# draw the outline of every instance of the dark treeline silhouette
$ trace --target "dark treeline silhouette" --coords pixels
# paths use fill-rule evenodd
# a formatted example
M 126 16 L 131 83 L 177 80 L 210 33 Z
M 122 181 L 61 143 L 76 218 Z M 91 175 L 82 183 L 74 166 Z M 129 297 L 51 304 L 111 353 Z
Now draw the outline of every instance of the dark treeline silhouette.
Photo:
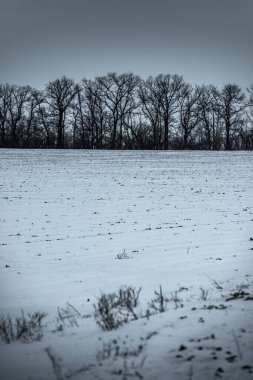
M 253 84 L 245 94 L 237 84 L 227 84 L 221 89 L 211 85 L 193 86 L 185 81 L 181 75 L 160 75 L 144 80 L 131 73 L 109 73 L 94 80 L 83 79 L 79 84 L 64 76 L 47 84 L 44 91 L 39 91 L 29 86 L 21 86 L 6 84 L 0 86 L 0 147 L 25 148 L 61 148 L 108 149 L 204 149 L 212 150 L 253 149 Z

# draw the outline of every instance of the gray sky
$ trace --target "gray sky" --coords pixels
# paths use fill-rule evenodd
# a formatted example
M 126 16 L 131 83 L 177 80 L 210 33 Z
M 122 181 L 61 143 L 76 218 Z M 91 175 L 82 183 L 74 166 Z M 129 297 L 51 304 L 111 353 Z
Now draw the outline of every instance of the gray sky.
M 89 78 L 105 74 L 110 71 L 123 72 L 133 72 L 143 77 L 163 73 L 182 74 L 185 79 L 193 84 L 211 83 L 220 86 L 228 82 L 234 82 L 246 87 L 253 82 L 253 0 L 0 0 L 0 83 L 29 84 L 41 89 L 50 80 L 66 75 L 78 81 L 84 77 Z

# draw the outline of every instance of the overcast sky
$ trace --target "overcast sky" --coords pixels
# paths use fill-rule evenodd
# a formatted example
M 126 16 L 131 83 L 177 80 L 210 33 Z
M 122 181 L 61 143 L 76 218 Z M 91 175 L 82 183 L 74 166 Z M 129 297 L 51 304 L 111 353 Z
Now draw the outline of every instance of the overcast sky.
M 253 82 L 253 0 L 0 0 L 0 83 L 28 84 L 41 89 L 48 81 L 66 75 L 78 81 L 84 77 L 89 78 L 105 74 L 110 71 L 123 72 L 133 72 L 143 77 L 160 73 L 174 73 L 183 75 L 185 79 L 193 84 L 211 83 L 220 86 L 228 82 L 234 82 L 246 87 Z

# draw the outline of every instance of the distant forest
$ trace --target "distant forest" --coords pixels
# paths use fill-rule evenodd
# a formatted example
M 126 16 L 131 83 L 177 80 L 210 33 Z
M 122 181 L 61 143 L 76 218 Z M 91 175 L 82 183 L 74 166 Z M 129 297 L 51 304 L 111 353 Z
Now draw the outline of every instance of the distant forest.
M 185 81 L 180 75 L 160 75 L 144 80 L 131 73 L 109 73 L 94 80 L 83 79 L 79 84 L 64 76 L 48 83 L 42 92 L 28 86 L 20 86 L 8 84 L 0 85 L 0 148 L 60 148 L 101 149 L 190 149 L 225 150 L 253 149 L 253 84 L 244 93 L 238 84 L 226 84 L 221 90 L 212 85 L 193 86 Z

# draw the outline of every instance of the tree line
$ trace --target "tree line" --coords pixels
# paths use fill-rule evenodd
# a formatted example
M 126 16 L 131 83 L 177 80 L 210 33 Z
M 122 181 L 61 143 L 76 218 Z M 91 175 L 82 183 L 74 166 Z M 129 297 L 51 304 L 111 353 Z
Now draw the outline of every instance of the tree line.
M 212 85 L 193 86 L 185 81 L 180 75 L 161 74 L 144 80 L 131 73 L 108 73 L 107 75 L 97 77 L 93 80 L 84 79 L 79 83 L 65 76 L 48 83 L 43 91 L 39 91 L 29 86 L 20 86 L 8 84 L 0 84 L 0 147 L 25 148 L 58 148 L 105 149 L 204 149 L 212 150 L 253 149 L 253 84 L 248 88 L 245 94 L 237 84 L 226 84 L 220 89 Z

